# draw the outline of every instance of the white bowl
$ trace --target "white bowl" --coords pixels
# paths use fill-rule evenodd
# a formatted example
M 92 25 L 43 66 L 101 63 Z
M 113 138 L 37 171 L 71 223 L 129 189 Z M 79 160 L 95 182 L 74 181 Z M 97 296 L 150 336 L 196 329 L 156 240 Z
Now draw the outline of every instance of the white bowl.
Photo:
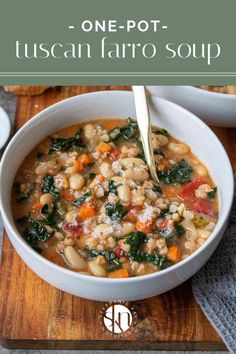
M 11 126 L 9 117 L 5 111 L 1 106 L 0 109 L 0 128 L 1 126 L 0 133 L 0 148 L 1 150 L 6 143 L 9 137 L 11 129 Z
M 207 123 L 211 125 L 227 127 L 236 127 L 236 95 L 211 92 L 206 90 L 201 89 L 197 87 L 191 86 L 148 86 L 148 90 L 154 95 L 160 97 L 170 100 L 170 101 L 178 104 L 195 114 Z
M 224 233 L 231 207 L 233 195 L 233 176 L 231 166 L 227 155 L 222 145 L 212 131 L 200 120 L 192 114 L 180 107 L 163 99 L 157 98 L 151 98 L 151 115 L 153 124 L 166 128 L 171 134 L 184 141 L 192 147 L 193 151 L 208 167 L 216 183 L 219 187 L 220 211 L 219 219 L 214 231 L 204 245 L 188 258 L 165 270 L 148 275 L 124 279 L 101 278 L 80 274 L 61 267 L 49 261 L 33 250 L 21 237 L 14 223 L 11 210 L 10 199 L 12 186 L 15 174 L 24 157 L 44 138 L 54 132 L 66 126 L 95 118 L 135 117 L 135 110 L 132 93 L 119 91 L 106 91 L 81 95 L 60 102 L 44 110 L 38 114 L 21 128 L 11 141 L 3 157 L 0 170 L 0 197 L 2 213 L 4 224 L 11 241 L 19 255 L 30 268 L 43 279 L 56 287 L 71 294 L 85 298 L 102 301 L 123 300 L 135 300 L 147 298 L 167 291 L 182 283 L 194 274 L 208 259 L 216 248 Z

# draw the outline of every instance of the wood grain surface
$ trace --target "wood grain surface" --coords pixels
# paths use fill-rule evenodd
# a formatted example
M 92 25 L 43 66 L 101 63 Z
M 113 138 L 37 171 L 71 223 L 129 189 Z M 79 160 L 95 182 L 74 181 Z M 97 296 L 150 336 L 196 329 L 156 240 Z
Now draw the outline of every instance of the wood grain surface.
M 177 288 L 162 295 L 147 300 L 132 302 L 137 314 L 137 322 L 134 330 L 130 335 L 123 337 L 117 337 L 109 335 L 103 331 L 100 316 L 104 303 L 87 300 L 72 296 L 54 288 L 35 275 L 21 260 L 11 245 L 9 240 L 5 234 L 0 272 L 0 344 L 9 348 L 71 349 L 121 349 L 125 351 L 129 349 L 184 350 L 226 350 L 225 346 L 194 300 L 191 289 L 191 281 L 186 282 Z M 86 92 L 111 89 L 124 89 L 124 87 L 113 87 L 105 86 L 104 87 L 64 87 L 51 89 L 42 95 L 33 97 L 18 97 L 16 128 L 17 130 L 32 116 L 46 107 L 65 98 Z M 214 128 L 229 154 L 235 170 L 236 168 L 236 129 Z

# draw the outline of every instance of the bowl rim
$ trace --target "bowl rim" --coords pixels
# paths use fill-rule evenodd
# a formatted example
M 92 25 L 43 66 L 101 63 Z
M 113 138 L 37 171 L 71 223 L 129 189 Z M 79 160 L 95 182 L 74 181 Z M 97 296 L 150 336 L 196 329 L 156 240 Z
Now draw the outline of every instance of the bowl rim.
M 223 152 L 225 161 L 228 165 L 230 173 L 228 177 L 230 180 L 230 185 L 231 197 L 227 200 L 227 204 L 225 207 L 225 215 L 219 225 L 219 218 L 215 228 L 207 241 L 189 256 L 180 262 L 160 271 L 155 272 L 148 274 L 135 277 L 125 278 L 115 278 L 99 277 L 83 274 L 63 267 L 48 260 L 33 249 L 24 239 L 17 230 L 15 225 L 12 225 L 3 207 L 4 203 L 1 192 L 0 194 L 0 208 L 4 223 L 21 247 L 40 263 L 41 262 L 46 266 L 64 274 L 79 280 L 89 281 L 106 285 L 109 284 L 116 284 L 135 283 L 141 281 L 157 278 L 176 270 L 195 259 L 202 252 L 212 243 L 214 239 L 225 227 L 225 223 L 230 213 L 232 205 L 234 193 L 234 180 L 232 167 L 228 156 L 221 142 L 212 130 L 201 120 L 195 115 L 189 111 L 178 105 L 165 99 L 161 98 L 152 97 L 152 99 L 160 101 L 172 106 L 173 108 L 188 114 L 190 119 L 203 128 L 207 130 L 209 134 L 221 150 Z M 102 91 L 98 91 L 77 95 L 60 101 L 42 110 L 25 123 L 16 133 L 8 145 L 3 155 L 0 165 L 0 191 L 1 189 L 2 183 L 1 183 L 4 165 L 7 159 L 8 153 L 11 149 L 12 145 L 19 143 L 18 138 L 35 122 L 42 116 L 46 115 L 60 107 L 78 100 L 80 97 L 89 95 L 92 98 L 96 96 L 107 94 L 112 96 L 123 95 L 131 96 L 132 92 L 120 90 L 115 90 L 111 91 L 106 90 Z M 220 218 L 221 211 L 220 210 L 219 216 Z M 11 239 L 12 236 L 7 236 Z
M 212 97 L 225 99 L 230 100 L 236 100 L 236 94 L 227 94 L 218 92 L 214 92 L 204 89 L 201 88 L 196 86 L 184 86 L 184 87 L 192 89 L 194 92 L 195 90 L 198 91 L 200 94 L 200 92 L 206 95 L 208 95 Z M 220 86 L 218 85 L 206 85 L 209 86 Z
M 3 120 L 4 129 L 6 129 L 5 140 L 2 141 L 2 144 L 0 141 L 0 150 L 4 147 L 8 140 L 11 132 L 11 124 L 9 116 L 6 111 L 5 111 L 3 107 L 0 106 L 0 116 Z

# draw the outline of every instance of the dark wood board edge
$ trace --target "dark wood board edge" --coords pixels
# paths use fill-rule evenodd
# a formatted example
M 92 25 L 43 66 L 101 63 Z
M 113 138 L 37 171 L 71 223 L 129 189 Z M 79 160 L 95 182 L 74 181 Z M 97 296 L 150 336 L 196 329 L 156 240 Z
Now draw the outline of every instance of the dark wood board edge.
M 78 341 L 70 340 L 67 341 L 63 340 L 35 340 L 37 341 L 29 340 L 24 340 L 0 338 L 0 345 L 7 349 L 19 349 L 60 350 L 123 350 L 125 347 L 125 350 L 140 350 L 181 351 L 227 351 L 227 349 L 223 342 L 196 342 L 190 341 L 186 342 L 173 342 L 141 341 L 115 340 L 88 341 L 82 340 Z

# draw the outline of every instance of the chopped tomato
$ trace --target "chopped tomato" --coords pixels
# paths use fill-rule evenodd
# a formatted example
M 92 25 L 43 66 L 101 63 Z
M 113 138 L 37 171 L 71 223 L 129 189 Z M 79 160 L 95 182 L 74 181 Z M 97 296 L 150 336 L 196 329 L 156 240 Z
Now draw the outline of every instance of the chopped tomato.
M 201 199 L 203 198 L 198 198 L 193 205 L 193 211 L 200 213 L 202 213 L 209 216 L 213 217 L 214 215 L 214 208 L 212 204 L 209 200 Z
M 80 237 L 82 234 L 82 230 L 83 232 L 81 224 L 76 221 L 72 223 L 64 222 L 62 228 L 65 231 L 70 232 L 76 237 Z
M 184 200 L 185 201 L 191 201 L 195 196 L 195 192 L 199 187 L 201 185 L 205 183 L 204 179 L 203 179 L 200 177 L 196 177 L 193 181 L 184 186 L 178 194 L 178 197 Z
M 127 257 L 127 253 L 120 247 L 122 246 L 118 246 L 115 251 L 115 253 L 118 258 Z
M 113 161 L 117 160 L 119 157 L 121 153 L 121 150 L 118 148 L 116 148 L 112 150 L 110 154 L 110 159 Z

